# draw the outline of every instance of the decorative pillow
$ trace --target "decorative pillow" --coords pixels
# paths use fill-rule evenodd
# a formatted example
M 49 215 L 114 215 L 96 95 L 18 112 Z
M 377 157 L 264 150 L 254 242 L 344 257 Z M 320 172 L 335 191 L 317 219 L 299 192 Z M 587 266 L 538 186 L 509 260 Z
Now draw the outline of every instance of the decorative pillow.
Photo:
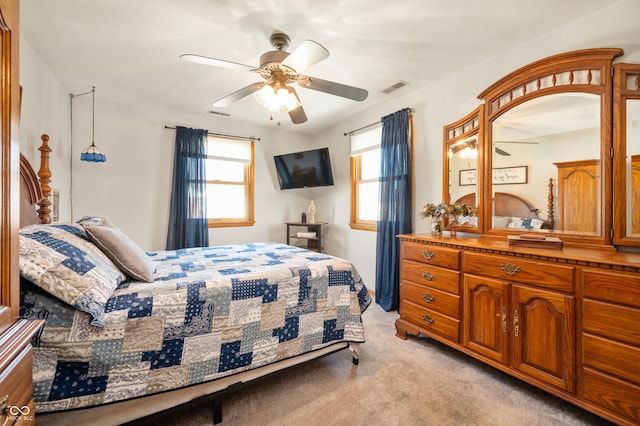
M 523 228 L 523 218 L 515 217 L 511 217 L 509 221 L 508 228 Z
M 80 220 L 79 222 L 84 228 L 90 240 L 101 249 L 104 254 L 112 261 L 128 276 L 138 281 L 153 282 L 152 276 L 155 269 L 151 258 L 134 242 L 118 228 L 103 218 L 87 217 Z
M 523 227 L 527 229 L 533 229 L 537 230 L 541 229 L 542 225 L 544 222 L 543 221 L 539 219 L 532 218 L 530 219 L 523 219 L 522 224 Z
M 494 216 L 493 219 L 493 227 L 496 228 L 505 228 L 508 226 L 510 218 L 509 217 L 501 216 Z
M 91 315 L 91 325 L 104 327 L 104 308 L 107 301 L 119 283 L 125 278 L 121 271 L 93 244 L 89 241 L 81 225 L 73 223 L 58 223 L 50 225 L 38 224 L 25 227 L 20 230 L 19 241 L 19 262 L 21 276 L 54 296 L 78 309 Z

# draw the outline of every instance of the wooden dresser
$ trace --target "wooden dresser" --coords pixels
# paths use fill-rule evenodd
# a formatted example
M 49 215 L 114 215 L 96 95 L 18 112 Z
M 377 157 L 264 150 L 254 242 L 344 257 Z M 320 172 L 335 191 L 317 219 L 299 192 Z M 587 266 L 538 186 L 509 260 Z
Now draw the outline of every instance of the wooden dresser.
M 2 78 L 0 84 L 0 97 L 2 105 L 0 163 L 2 168 L 0 190 L 2 205 L 0 212 L 0 402 L 0 425 L 34 424 L 34 408 L 32 400 L 32 358 L 30 341 L 41 325 L 39 321 L 28 321 L 19 319 L 19 289 L 20 285 L 18 265 L 18 230 L 20 222 L 20 168 L 18 134 L 20 103 L 20 88 L 18 78 L 19 4 L 19 0 L 0 0 L 0 54 Z
M 610 247 L 549 249 L 511 247 L 503 240 L 484 238 L 453 238 L 411 234 L 401 236 L 400 316 L 396 323 L 397 336 L 405 340 L 409 334 L 422 333 L 522 380 L 618 424 L 629 425 L 640 423 L 640 254 L 617 252 Z

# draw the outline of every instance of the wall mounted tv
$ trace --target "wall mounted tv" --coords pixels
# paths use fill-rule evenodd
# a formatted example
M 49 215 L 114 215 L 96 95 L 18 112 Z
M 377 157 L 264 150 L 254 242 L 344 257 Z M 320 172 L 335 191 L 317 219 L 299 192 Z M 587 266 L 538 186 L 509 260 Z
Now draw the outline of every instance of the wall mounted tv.
M 334 184 L 328 147 L 312 150 L 297 152 L 274 156 L 275 163 L 280 187 L 282 190 L 287 189 L 317 187 L 322 186 L 330 186 Z

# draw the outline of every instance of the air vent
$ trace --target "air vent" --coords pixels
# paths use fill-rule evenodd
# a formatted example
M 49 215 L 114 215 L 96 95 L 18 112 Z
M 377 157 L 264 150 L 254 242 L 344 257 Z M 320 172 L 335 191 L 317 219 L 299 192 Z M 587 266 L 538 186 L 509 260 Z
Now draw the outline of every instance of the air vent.
M 384 92 L 382 93 L 388 94 L 409 84 L 410 83 L 408 83 L 404 81 L 398 81 L 400 82 L 396 83 L 389 87 L 381 91 Z
M 210 114 L 223 116 L 228 117 L 232 114 L 221 112 L 210 110 L 208 112 Z

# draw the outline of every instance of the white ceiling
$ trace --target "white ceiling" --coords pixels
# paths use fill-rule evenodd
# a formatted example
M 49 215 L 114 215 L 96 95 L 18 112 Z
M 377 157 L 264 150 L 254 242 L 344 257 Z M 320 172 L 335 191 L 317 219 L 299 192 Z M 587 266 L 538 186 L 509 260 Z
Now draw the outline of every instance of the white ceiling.
M 151 105 L 202 115 L 211 110 L 230 114 L 231 119 L 269 126 L 269 114 L 251 95 L 226 108 L 212 108 L 212 102 L 261 78 L 256 74 L 186 62 L 179 59 L 180 54 L 191 53 L 256 66 L 260 55 L 272 49 L 268 37 L 274 29 L 282 30 L 291 37 L 291 51 L 306 39 L 314 40 L 330 50 L 331 56 L 307 70 L 305 74 L 367 89 L 370 96 L 362 103 L 302 88 L 297 90 L 308 117 L 308 123 L 293 125 L 286 114 L 274 118 L 291 130 L 314 133 L 332 123 L 433 81 L 615 2 L 616 0 L 402 0 L 175 0 L 21 0 L 21 29 L 23 37 L 39 54 L 70 93 L 84 92 L 96 85 L 96 99 L 143 105 Z M 381 91 L 400 81 L 410 84 L 388 95 Z

